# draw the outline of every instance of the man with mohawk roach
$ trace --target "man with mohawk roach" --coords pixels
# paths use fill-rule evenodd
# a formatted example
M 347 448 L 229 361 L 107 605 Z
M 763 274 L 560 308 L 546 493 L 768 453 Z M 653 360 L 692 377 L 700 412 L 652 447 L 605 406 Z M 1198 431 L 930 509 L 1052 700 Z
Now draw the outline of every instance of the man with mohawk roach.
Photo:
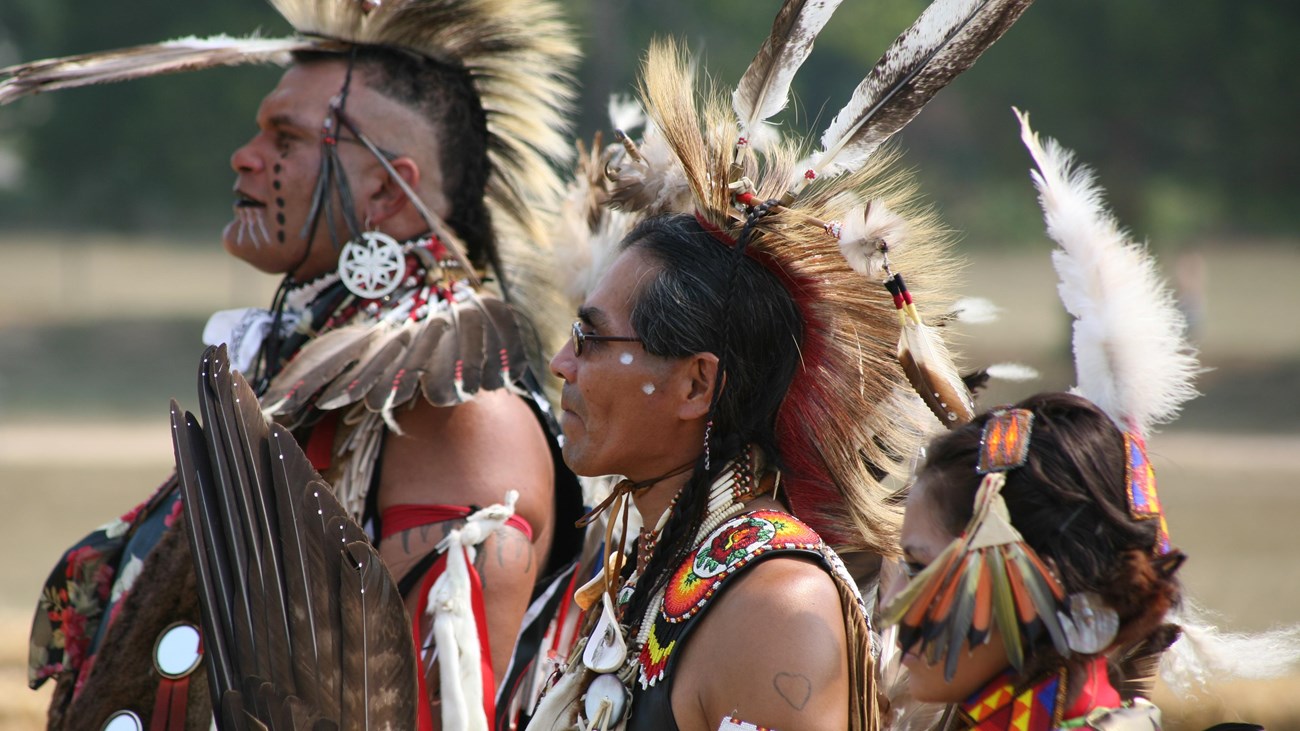
M 178 440 L 179 472 L 143 505 L 69 550 L 48 582 L 33 627 L 30 683 L 59 680 L 49 713 L 50 728 L 208 728 L 215 700 L 221 727 L 244 727 L 253 715 L 273 729 L 320 721 L 409 728 L 455 727 L 485 728 L 496 720 L 495 698 L 535 585 L 574 554 L 579 491 L 558 457 L 557 431 L 530 356 L 553 348 L 525 341 L 525 310 L 545 334 L 554 334 L 542 219 L 561 187 L 550 166 L 566 154 L 564 111 L 572 97 L 567 74 L 577 54 L 553 3 L 528 0 L 272 0 L 300 35 L 283 40 L 195 39 L 11 68 L 0 86 L 0 104 L 30 93 L 219 65 L 289 61 L 289 68 L 258 108 L 255 135 L 230 158 L 236 176 L 234 218 L 222 234 L 226 250 L 260 270 L 285 277 L 270 309 L 216 313 L 204 332 L 206 342 L 227 346 L 204 357 L 204 377 L 229 378 L 230 368 L 247 375 L 265 413 L 287 427 L 307 455 L 295 491 L 328 480 L 338 501 L 299 516 L 300 501 L 275 505 L 272 487 L 287 476 L 284 444 L 272 483 L 265 444 L 247 441 L 266 429 L 250 392 L 231 410 L 205 417 L 245 418 L 238 430 L 210 431 L 212 455 L 195 464 Z M 347 584 L 361 554 L 383 560 L 370 576 L 385 588 L 353 608 Z M 371 677 L 384 662 L 403 667 L 412 692 L 393 694 L 395 676 Z M 304 526 L 329 514 L 337 531 L 308 535 Z M 356 627 L 364 628 L 362 645 L 349 644 Z M 190 489 L 201 482 L 212 502 Z M 360 662 L 361 676 L 341 669 Z

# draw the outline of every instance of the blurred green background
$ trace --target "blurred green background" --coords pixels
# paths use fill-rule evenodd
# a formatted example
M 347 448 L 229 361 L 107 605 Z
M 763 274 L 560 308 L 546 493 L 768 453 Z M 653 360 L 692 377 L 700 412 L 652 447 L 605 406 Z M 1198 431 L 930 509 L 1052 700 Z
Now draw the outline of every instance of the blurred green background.
M 1037 126 L 1064 141 L 1099 170 L 1123 221 L 1164 246 L 1191 239 L 1294 235 L 1300 148 L 1294 141 L 1300 98 L 1295 39 L 1300 32 L 1300 4 L 1266 0 L 1156 2 L 1149 0 L 1044 1 L 1037 3 L 977 65 L 948 89 L 900 137 L 927 189 L 975 243 L 1022 240 L 1038 230 L 1031 198 L 1024 196 L 1026 159 L 1016 137 L 1010 106 L 1031 110 Z M 257 100 L 277 74 L 272 69 L 233 69 L 61 93 L 12 105 L 0 114 L 0 226 L 103 230 L 208 236 L 226 216 L 227 156 L 248 133 Z M 673 34 L 688 41 L 720 83 L 734 83 L 767 33 L 777 1 L 566 0 L 565 4 L 588 58 L 579 72 L 582 94 L 579 127 L 584 136 L 605 125 L 603 109 L 609 93 L 628 91 L 640 56 L 652 34 Z M 0 4 L 0 63 L 153 42 L 193 34 L 285 34 L 288 26 L 267 6 L 252 0 L 132 0 L 128 3 L 91 3 L 66 0 L 7 0 Z M 818 133 L 885 47 L 926 5 L 918 0 L 846 0 L 822 37 L 796 85 L 798 101 L 783 118 L 794 131 Z

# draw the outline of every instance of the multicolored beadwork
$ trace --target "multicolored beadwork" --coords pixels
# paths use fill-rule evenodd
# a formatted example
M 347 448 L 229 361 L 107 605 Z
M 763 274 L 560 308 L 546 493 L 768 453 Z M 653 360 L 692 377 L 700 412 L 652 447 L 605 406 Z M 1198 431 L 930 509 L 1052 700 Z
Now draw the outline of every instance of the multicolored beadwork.
M 961 704 L 961 710 L 973 723 L 972 731 L 1051 731 L 1061 720 L 1060 715 L 1064 709 L 1063 696 L 1066 689 L 1062 682 L 1062 673 L 1057 673 L 1027 688 L 1018 687 L 1010 674 L 988 685 Z
M 720 525 L 689 558 L 674 573 L 667 584 L 662 615 L 671 623 L 679 623 L 694 615 L 707 604 L 725 578 L 746 565 L 756 557 L 772 550 L 794 548 L 815 549 L 822 543 L 817 533 L 791 515 L 777 511 L 763 510 L 738 516 Z
M 1126 463 L 1126 481 L 1130 513 L 1133 518 L 1141 520 L 1155 519 L 1159 521 L 1158 541 L 1157 550 L 1159 554 L 1166 554 L 1172 549 L 1167 524 L 1156 489 L 1154 470 L 1147 455 L 1144 442 L 1138 434 L 1126 432 L 1124 436 Z
M 1027 459 L 1033 420 L 1033 413 L 1026 409 L 1007 409 L 994 412 L 986 422 L 982 433 L 979 461 L 977 471 L 980 475 L 1010 470 L 1022 466 Z
M 658 626 L 657 621 L 652 628 L 639 654 L 640 678 L 642 687 L 655 684 L 663 678 L 671 654 L 677 643 L 674 639 L 661 645 L 656 633 Z

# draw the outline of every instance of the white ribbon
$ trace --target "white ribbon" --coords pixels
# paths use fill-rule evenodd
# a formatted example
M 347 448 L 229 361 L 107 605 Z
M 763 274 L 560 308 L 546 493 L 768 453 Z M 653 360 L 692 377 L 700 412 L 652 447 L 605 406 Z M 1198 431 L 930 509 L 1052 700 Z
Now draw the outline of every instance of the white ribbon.
M 427 599 L 427 614 L 431 621 L 430 636 L 425 636 L 424 647 L 434 640 L 439 664 L 443 731 L 488 731 L 490 726 L 483 709 L 483 684 L 479 634 L 473 611 L 469 567 L 475 557 L 475 547 L 504 525 L 513 514 L 519 492 L 512 490 L 506 494 L 504 503 L 486 507 L 467 517 L 465 525 L 450 532 L 436 548 L 447 553 L 447 567 L 430 588 Z

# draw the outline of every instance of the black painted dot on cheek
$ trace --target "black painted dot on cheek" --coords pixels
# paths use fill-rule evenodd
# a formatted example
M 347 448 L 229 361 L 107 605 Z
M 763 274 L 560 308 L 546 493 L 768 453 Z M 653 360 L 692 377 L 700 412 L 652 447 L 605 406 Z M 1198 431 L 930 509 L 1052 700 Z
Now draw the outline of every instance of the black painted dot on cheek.
M 274 179 L 273 183 L 273 187 L 276 191 L 281 189 L 281 185 L 280 181 Z
M 285 234 L 283 230 L 277 230 L 277 238 L 279 243 L 284 243 L 285 239 Z
M 285 224 L 285 217 L 283 213 L 276 213 L 276 219 L 277 223 L 282 226 Z
M 281 166 L 279 163 L 275 163 L 273 167 L 273 172 L 278 175 L 281 171 Z

